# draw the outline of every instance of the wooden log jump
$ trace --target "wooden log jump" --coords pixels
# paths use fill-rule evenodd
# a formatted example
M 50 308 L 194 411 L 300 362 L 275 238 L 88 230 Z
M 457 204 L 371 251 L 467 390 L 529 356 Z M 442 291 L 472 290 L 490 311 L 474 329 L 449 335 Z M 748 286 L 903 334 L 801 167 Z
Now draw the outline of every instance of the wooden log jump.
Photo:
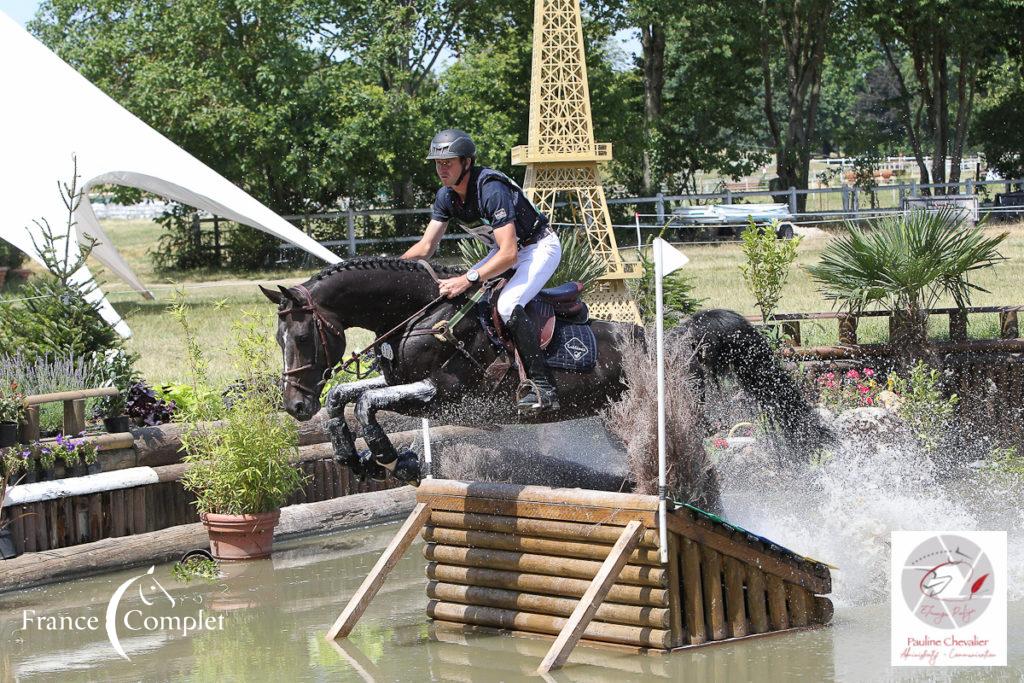
M 692 508 L 677 508 L 668 515 L 668 563 L 660 563 L 656 497 L 583 490 L 427 479 L 417 490 L 418 506 L 327 635 L 330 641 L 348 634 L 417 532 L 426 540 L 428 616 L 439 623 L 468 628 L 488 628 L 556 637 L 537 671 L 545 673 L 563 666 L 578 641 L 623 645 L 647 651 L 665 651 L 827 624 L 832 615 L 830 574 L 827 566 L 797 555 Z

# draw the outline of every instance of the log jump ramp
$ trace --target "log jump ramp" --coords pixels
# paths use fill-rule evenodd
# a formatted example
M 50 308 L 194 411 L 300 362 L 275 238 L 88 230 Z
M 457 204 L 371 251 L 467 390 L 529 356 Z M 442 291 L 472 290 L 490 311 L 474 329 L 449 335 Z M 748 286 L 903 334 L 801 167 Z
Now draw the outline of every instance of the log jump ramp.
M 810 628 L 827 624 L 832 616 L 830 569 L 690 506 L 678 506 L 667 515 L 668 562 L 660 561 L 657 497 L 577 489 L 432 479 L 422 482 L 416 493 L 417 504 L 326 636 L 333 641 L 350 633 L 392 569 L 419 533 L 426 542 L 427 615 L 439 626 L 470 631 L 483 628 L 556 637 L 538 669 L 541 674 L 562 667 L 579 640 L 604 645 L 623 646 L 643 652 L 667 652 L 735 639 Z

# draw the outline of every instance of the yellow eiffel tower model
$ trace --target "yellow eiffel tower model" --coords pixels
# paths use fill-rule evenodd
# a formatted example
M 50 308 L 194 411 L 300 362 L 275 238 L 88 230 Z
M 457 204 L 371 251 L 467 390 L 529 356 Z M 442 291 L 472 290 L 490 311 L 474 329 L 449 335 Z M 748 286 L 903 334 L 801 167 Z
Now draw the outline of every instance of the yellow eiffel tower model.
M 573 215 L 580 218 L 594 253 L 605 263 L 606 272 L 588 297 L 591 313 L 596 318 L 641 323 L 640 316 L 635 302 L 626 289 L 624 280 L 642 276 L 639 264 L 622 262 L 618 249 L 597 165 L 612 160 L 611 143 L 595 143 L 594 138 L 579 0 L 535 0 L 528 145 L 512 148 L 512 164 L 526 166 L 523 190 L 530 200 L 551 218 L 558 193 L 565 193 L 575 205 Z

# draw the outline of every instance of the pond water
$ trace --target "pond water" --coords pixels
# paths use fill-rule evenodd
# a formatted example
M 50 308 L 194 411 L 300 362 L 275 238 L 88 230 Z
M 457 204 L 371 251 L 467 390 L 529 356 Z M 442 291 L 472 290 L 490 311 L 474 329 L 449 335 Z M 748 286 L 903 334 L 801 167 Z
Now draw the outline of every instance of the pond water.
M 1021 485 L 974 470 L 951 472 L 918 455 L 853 443 L 829 462 L 776 472 L 770 466 L 727 451 L 717 461 L 728 518 L 787 547 L 840 567 L 833 575 L 835 618 L 828 628 L 720 644 L 664 655 L 634 655 L 581 644 L 553 679 L 571 681 L 691 680 L 736 681 L 1024 680 L 1024 512 Z M 550 644 L 550 640 L 492 635 L 459 635 L 437 629 L 427 620 L 422 542 L 417 542 L 395 569 L 349 639 L 329 644 L 323 637 L 398 528 L 396 523 L 280 544 L 271 560 L 225 566 L 226 575 L 213 583 L 176 581 L 169 565 L 146 567 L 0 596 L 0 681 L 172 680 L 203 681 L 509 681 L 530 679 Z M 1009 667 L 1005 669 L 891 668 L 889 664 L 889 531 L 901 529 L 1006 529 L 1009 548 Z M 106 613 L 112 600 L 116 603 L 111 635 L 106 630 Z
M 350 638 L 334 647 L 323 636 L 397 529 L 397 524 L 283 544 L 272 559 L 229 567 L 229 575 L 213 583 L 178 583 L 168 565 L 157 566 L 151 576 L 143 568 L 0 596 L 1 680 L 35 681 L 138 680 L 241 681 L 509 681 L 529 679 L 550 644 L 549 640 L 487 635 L 462 636 L 433 628 L 425 616 L 422 544 L 418 543 L 398 565 Z M 569 666 L 553 675 L 554 680 L 579 681 L 669 680 L 760 681 L 873 681 L 889 679 L 1018 680 L 1024 675 L 1024 647 L 1011 636 L 1010 670 L 898 670 L 888 667 L 888 606 L 880 603 L 844 606 L 840 597 L 832 627 L 724 644 L 665 655 L 632 655 L 583 645 L 573 654 Z M 116 637 L 129 661 L 118 655 L 104 627 L 105 613 L 116 589 L 134 577 L 118 603 Z M 1008 629 L 1012 635 L 1024 629 L 1024 602 L 1011 602 Z

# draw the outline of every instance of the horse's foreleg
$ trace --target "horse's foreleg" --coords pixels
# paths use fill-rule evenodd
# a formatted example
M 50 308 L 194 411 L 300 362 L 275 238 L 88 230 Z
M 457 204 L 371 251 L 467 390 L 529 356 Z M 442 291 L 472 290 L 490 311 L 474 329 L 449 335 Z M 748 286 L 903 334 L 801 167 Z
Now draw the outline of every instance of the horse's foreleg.
M 437 396 L 437 388 L 429 379 L 414 383 L 370 389 L 361 394 L 356 403 L 356 416 L 362 428 L 362 434 L 370 450 L 374 462 L 403 481 L 413 481 L 418 479 L 418 459 L 413 462 L 406 462 L 412 458 L 401 458 L 385 432 L 376 419 L 376 413 L 381 410 L 402 413 L 427 406 Z
M 326 403 L 329 418 L 326 424 L 336 458 L 342 465 L 350 467 L 361 479 L 360 462 L 355 447 L 355 437 L 345 418 L 345 409 L 348 404 L 354 401 L 364 392 L 368 390 L 386 386 L 386 382 L 382 376 L 369 379 L 361 380 L 336 386 L 329 391 Z

